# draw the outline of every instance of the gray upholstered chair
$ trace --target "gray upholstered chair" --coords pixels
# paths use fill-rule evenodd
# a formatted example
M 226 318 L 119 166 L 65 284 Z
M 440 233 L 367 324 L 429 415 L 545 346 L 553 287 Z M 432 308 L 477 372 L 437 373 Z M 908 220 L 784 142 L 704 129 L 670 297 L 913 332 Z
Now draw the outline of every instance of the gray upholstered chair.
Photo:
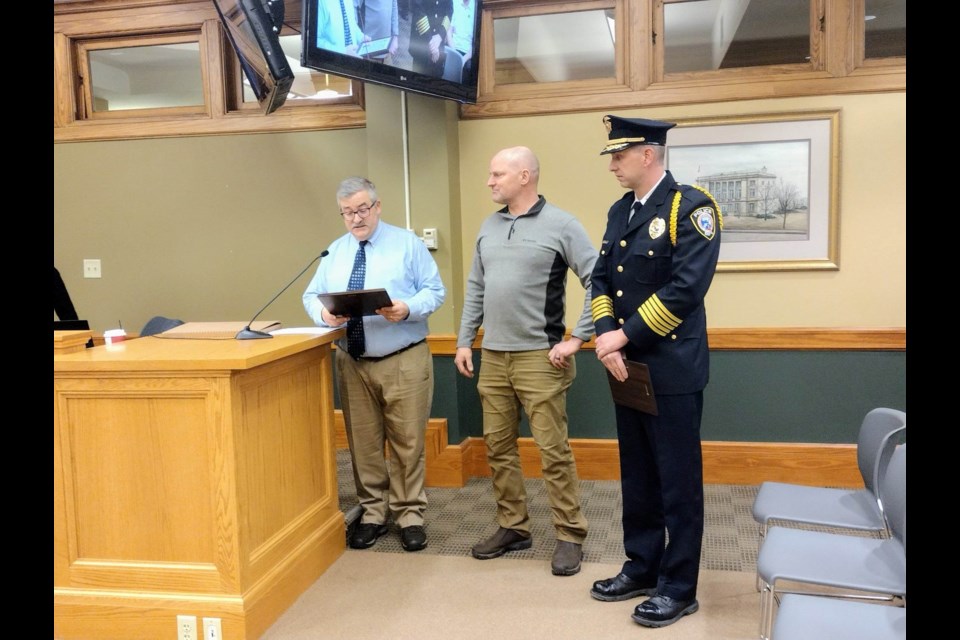
M 460 83 L 462 79 L 463 63 L 463 55 L 455 49 L 449 46 L 445 46 L 445 63 L 444 67 L 443 78 L 454 82 Z
M 780 604 L 773 629 L 773 640 L 808 640 L 813 639 L 828 640 L 836 638 L 846 640 L 906 640 L 906 609 L 902 607 L 798 594 L 785 594 Z
M 184 324 L 183 320 L 169 318 L 161 316 L 153 316 L 144 326 L 139 335 L 141 337 L 149 336 L 164 332 L 177 326 Z
M 881 480 L 895 446 L 905 440 L 906 412 L 882 407 L 869 411 L 862 421 L 857 440 L 857 461 L 864 485 L 863 489 L 847 489 L 820 487 L 778 482 L 765 482 L 761 484 L 752 508 L 753 517 L 759 523 L 761 545 L 771 523 L 782 526 L 811 525 L 871 533 L 878 537 L 889 537 L 878 490 Z M 757 586 L 759 591 L 760 584 L 758 575 Z
M 880 484 L 879 491 L 891 537 L 879 538 L 783 527 L 771 527 L 759 548 L 757 568 L 761 583 L 760 638 L 769 638 L 778 596 L 789 593 L 808 593 L 823 597 L 835 597 L 865 599 L 880 599 L 906 603 L 906 443 L 895 448 Z

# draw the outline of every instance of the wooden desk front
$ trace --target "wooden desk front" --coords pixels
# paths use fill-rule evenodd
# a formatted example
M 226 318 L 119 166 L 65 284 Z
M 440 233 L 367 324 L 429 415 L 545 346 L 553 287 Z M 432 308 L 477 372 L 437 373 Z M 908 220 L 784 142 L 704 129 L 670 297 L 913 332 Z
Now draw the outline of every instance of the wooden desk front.
M 149 337 L 54 356 L 54 636 L 58 638 L 177 638 L 177 615 L 197 616 L 198 637 L 203 637 L 202 617 L 220 618 L 225 640 L 257 639 L 345 550 L 344 520 L 338 504 L 333 416 L 331 342 L 340 332 L 319 336 L 285 335 L 263 340 L 177 340 Z

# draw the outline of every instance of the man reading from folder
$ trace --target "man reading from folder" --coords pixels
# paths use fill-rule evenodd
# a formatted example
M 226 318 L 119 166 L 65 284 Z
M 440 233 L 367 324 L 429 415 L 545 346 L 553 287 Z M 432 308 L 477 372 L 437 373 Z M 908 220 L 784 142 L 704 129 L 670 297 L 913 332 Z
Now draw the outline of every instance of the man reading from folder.
M 411 231 L 380 221 L 381 206 L 374 184 L 364 177 L 351 177 L 341 182 L 336 195 L 340 214 L 348 232 L 333 242 L 302 297 L 305 309 L 317 326 L 337 327 L 346 325 L 346 336 L 337 342 L 336 364 L 337 378 L 359 503 L 364 512 L 348 543 L 356 549 L 368 548 L 387 532 L 390 515 L 399 527 L 402 546 L 406 551 L 418 551 L 427 545 L 423 514 L 426 506 L 424 432 L 431 411 L 433 388 L 433 363 L 426 339 L 428 332 L 427 318 L 444 302 L 445 292 L 436 263 L 422 241 Z M 351 318 L 331 315 L 317 296 L 322 293 L 378 288 L 387 289 L 393 305 L 376 309 L 376 315 Z M 385 444 L 389 449 L 389 465 L 385 457 Z

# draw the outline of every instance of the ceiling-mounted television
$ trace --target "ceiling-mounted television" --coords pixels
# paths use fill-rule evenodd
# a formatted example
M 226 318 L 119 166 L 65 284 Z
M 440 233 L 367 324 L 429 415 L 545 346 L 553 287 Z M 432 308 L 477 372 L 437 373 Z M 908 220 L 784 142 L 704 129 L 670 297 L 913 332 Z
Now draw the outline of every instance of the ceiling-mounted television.
M 284 16 L 284 0 L 213 0 L 223 25 L 251 88 L 265 114 L 270 114 L 284 104 L 294 79 L 294 73 L 289 64 L 280 45 L 279 36 Z
M 303 0 L 301 66 L 364 81 L 464 103 L 476 103 L 481 19 L 481 0 Z

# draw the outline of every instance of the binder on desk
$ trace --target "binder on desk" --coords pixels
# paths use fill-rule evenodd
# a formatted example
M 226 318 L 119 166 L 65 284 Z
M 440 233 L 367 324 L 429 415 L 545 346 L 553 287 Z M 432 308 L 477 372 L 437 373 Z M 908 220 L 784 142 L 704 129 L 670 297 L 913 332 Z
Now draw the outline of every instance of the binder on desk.
M 369 289 L 317 294 L 320 300 L 328 312 L 336 316 L 346 316 L 355 317 L 376 315 L 376 309 L 392 306 L 391 298 L 383 288 Z
M 648 365 L 633 361 L 623 360 L 629 374 L 625 381 L 619 382 L 608 370 L 607 374 L 614 402 L 619 405 L 628 407 L 652 415 L 658 415 L 656 400 L 653 390 Z
M 69 331 L 90 330 L 89 324 L 88 320 L 72 319 L 66 320 L 53 320 L 53 331 Z M 91 336 L 85 344 L 86 348 L 91 348 L 95 346 L 94 340 Z

